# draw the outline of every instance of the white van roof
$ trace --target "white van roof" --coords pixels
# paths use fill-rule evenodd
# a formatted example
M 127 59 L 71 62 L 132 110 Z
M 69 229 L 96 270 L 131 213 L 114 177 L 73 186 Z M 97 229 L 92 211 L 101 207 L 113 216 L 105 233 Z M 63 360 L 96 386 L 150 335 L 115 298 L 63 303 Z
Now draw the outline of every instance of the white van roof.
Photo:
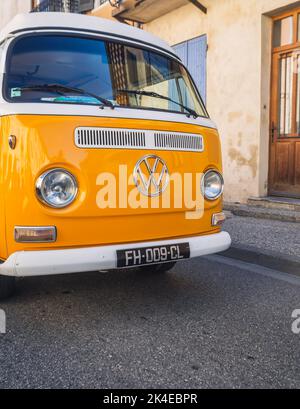
M 83 15 L 70 13 L 50 12 L 38 12 L 34 13 L 19 14 L 11 20 L 9 24 L 0 31 L 0 43 L 12 34 L 35 30 L 64 30 L 94 32 L 101 34 L 129 40 L 138 43 L 144 43 L 156 48 L 158 48 L 170 53 L 174 54 L 173 50 L 166 42 L 155 36 L 145 31 L 128 25 L 97 17 Z

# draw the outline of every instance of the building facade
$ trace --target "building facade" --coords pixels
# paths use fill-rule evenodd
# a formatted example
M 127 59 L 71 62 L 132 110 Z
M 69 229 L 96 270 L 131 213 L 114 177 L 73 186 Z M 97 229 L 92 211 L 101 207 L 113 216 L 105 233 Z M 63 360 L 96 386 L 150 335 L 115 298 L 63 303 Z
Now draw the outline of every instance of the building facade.
M 4 24 L 18 12 L 28 11 L 33 7 L 60 2 L 68 12 L 67 4 L 77 2 L 81 12 L 88 12 L 95 16 L 118 20 L 127 23 L 137 25 L 167 41 L 186 64 L 194 78 L 213 120 L 217 123 L 222 141 L 224 173 L 226 183 L 225 198 L 226 202 L 239 202 L 244 203 L 251 197 L 261 197 L 272 195 L 300 198 L 300 76 L 300 1 L 282 0 L 93 0 L 32 0 L 7 0 L 0 2 L 0 24 Z
M 208 111 L 219 127 L 223 148 L 224 171 L 226 183 L 225 200 L 229 202 L 246 202 L 249 197 L 263 197 L 269 195 L 277 195 L 291 197 L 300 197 L 300 81 L 298 81 L 300 40 L 300 2 L 287 0 L 177 0 L 173 1 L 157 0 L 132 1 L 125 0 L 114 8 L 108 0 L 92 13 L 101 17 L 133 20 L 141 25 L 143 29 L 151 32 L 170 43 L 190 69 L 207 104 Z
M 10 21 L 16 14 L 30 12 L 33 10 L 37 11 L 74 12 L 84 13 L 89 12 L 95 8 L 96 9 L 105 2 L 102 0 L 0 0 L 0 29 Z
M 8 23 L 16 14 L 21 13 L 28 12 L 31 10 L 32 6 L 32 0 L 4 0 L 0 1 L 0 29 Z

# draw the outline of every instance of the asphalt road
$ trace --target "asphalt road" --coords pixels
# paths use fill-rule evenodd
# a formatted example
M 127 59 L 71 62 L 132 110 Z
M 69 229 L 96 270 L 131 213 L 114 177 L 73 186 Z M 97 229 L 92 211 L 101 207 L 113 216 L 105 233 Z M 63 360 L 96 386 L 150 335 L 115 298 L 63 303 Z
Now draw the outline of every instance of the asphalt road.
M 0 388 L 233 388 L 267 388 L 300 387 L 300 335 L 294 335 L 291 329 L 293 310 L 300 309 L 300 278 L 213 256 L 205 259 L 197 259 L 177 265 L 171 272 L 163 275 L 143 274 L 133 270 L 120 272 L 79 274 L 75 275 L 24 279 L 18 282 L 18 293 L 14 298 L 0 304 L 7 314 L 7 333 L 0 336 Z

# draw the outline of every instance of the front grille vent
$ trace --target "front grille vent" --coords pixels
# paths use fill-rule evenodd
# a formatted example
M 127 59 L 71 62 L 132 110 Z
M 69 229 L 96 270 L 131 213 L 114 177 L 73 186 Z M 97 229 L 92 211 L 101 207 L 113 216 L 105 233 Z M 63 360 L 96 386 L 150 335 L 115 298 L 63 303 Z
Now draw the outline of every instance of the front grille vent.
M 143 131 L 138 131 L 122 129 L 100 128 L 76 128 L 76 146 L 80 147 L 89 148 L 133 148 L 140 149 L 146 147 L 145 132 Z
M 183 134 L 165 133 L 155 133 L 154 135 L 155 143 L 155 147 L 159 149 L 161 148 L 164 149 L 176 150 L 189 151 L 203 151 L 203 138 L 198 135 Z
M 182 151 L 201 152 L 204 150 L 203 142 L 203 138 L 201 135 L 195 134 L 172 132 L 162 132 L 147 130 L 136 130 L 115 128 L 78 127 L 75 131 L 75 145 L 80 148 L 111 149 L 133 149 L 156 150 Z

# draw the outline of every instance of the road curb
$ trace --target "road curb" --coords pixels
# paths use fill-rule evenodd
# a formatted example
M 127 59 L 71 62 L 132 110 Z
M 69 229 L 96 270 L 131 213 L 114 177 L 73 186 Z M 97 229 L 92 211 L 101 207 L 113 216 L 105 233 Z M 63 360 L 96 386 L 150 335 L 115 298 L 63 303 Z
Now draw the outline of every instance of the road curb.
M 240 205 L 224 203 L 224 210 L 231 212 L 235 216 L 246 217 L 250 217 L 258 219 L 263 219 L 274 220 L 278 221 L 296 223 L 300 223 L 300 212 L 296 211 L 283 210 L 273 209 L 267 209 L 265 208 L 246 205 Z
M 300 258 L 293 256 L 288 255 L 284 255 L 270 251 L 262 251 L 254 247 L 242 246 L 238 245 L 234 245 L 229 249 L 224 252 L 218 254 L 222 256 L 258 265 L 291 274 L 296 275 L 300 277 Z

